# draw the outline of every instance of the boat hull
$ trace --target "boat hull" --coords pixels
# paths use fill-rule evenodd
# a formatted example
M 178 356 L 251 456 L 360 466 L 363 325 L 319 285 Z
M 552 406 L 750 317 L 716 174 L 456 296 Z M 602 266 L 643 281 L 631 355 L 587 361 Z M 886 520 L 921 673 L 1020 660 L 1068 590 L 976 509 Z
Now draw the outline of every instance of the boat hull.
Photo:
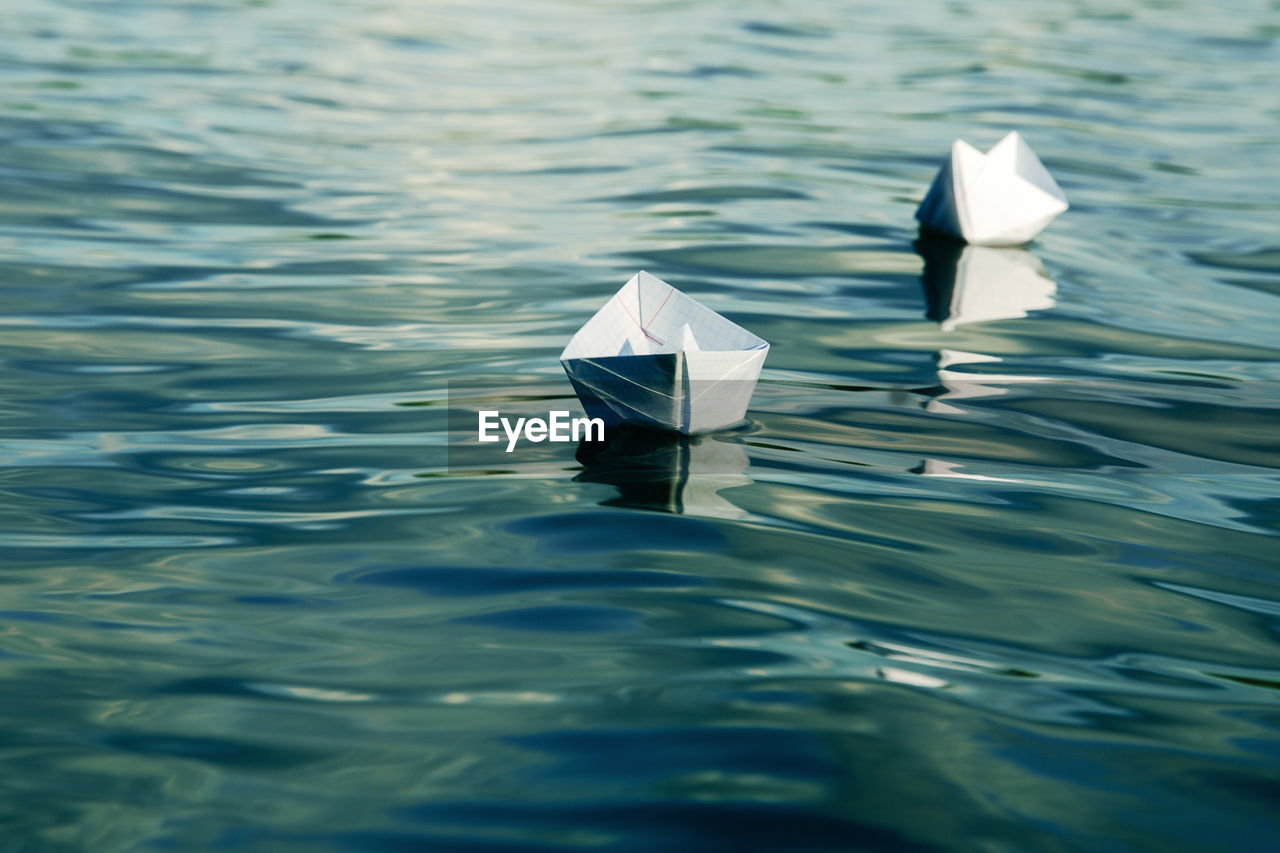
M 562 360 L 563 367 L 588 416 L 602 419 L 606 428 L 625 424 L 692 435 L 729 428 L 742 423 L 766 353 L 768 348 L 746 352 L 681 352 Z

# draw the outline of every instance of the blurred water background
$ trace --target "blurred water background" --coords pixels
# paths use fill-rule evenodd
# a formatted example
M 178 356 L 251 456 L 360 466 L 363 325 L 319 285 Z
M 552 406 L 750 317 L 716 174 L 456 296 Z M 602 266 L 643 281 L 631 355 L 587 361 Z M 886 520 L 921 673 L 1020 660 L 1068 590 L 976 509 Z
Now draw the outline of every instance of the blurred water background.
M 1269 2 L 784 3 L 779 0 L 419 2 L 404 0 L 5 0 L 0 21 L 0 825 L 5 850 L 1229 850 L 1262 850 L 1280 828 L 1280 442 L 1280 48 L 1280 5 Z M 441 419 L 448 387 L 503 384 L 498 403 L 576 408 L 556 358 L 571 333 L 638 268 L 661 276 L 774 344 L 746 427 L 691 442 L 628 435 L 597 454 L 559 443 L 518 451 L 503 468 L 447 464 Z M 985 148 L 1018 128 L 1068 193 L 1073 208 L 1026 250 L 969 253 L 918 238 L 911 213 L 956 136 Z

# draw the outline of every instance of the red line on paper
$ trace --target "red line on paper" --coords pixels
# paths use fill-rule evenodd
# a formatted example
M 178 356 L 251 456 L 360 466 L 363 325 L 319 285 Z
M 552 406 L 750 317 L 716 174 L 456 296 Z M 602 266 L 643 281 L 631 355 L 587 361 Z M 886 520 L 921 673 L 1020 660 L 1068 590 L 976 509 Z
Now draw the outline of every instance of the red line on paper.
M 651 335 L 627 308 L 625 304 L 619 298 L 619 304 L 627 315 L 633 321 L 646 337 L 660 345 L 665 346 L 664 342 Z
M 651 325 L 655 321 L 658 315 L 668 302 L 674 292 L 674 288 L 671 288 L 668 293 L 666 298 L 653 315 L 651 316 L 650 321 Z

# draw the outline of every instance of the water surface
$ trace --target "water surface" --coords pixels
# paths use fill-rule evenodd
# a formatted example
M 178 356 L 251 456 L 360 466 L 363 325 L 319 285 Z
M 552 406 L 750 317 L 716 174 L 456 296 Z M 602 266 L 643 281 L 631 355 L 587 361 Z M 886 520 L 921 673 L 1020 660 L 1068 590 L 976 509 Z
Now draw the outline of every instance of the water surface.
M 10 0 L 0 21 L 0 753 L 0 820 L 9 850 L 91 850 L 1258 850 L 1274 837 L 1280 785 L 1280 443 L 1280 147 L 1275 4 L 1057 3 L 526 2 Z M 662 277 L 773 343 L 746 427 L 691 442 L 626 434 L 602 450 L 542 444 L 493 469 L 445 454 L 447 389 L 503 386 L 509 404 L 574 405 L 556 358 L 570 334 L 639 267 Z M 1026 250 L 966 253 L 918 237 L 911 214 L 954 137 L 987 147 L 1017 127 L 1068 193 L 1073 208 Z

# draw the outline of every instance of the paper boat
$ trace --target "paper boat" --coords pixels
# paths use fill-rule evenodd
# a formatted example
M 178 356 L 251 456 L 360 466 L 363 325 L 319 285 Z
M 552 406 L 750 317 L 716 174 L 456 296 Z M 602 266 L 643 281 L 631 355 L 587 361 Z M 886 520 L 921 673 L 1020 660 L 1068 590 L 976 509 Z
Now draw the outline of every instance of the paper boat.
M 961 139 L 953 144 L 950 157 L 940 170 L 914 216 L 926 227 L 976 245 L 999 246 L 1019 245 L 1032 239 L 1069 206 L 1065 195 L 1023 138 L 1016 131 L 1008 134 L 985 155 Z
M 770 344 L 646 272 L 639 272 L 572 337 L 561 356 L 562 364 L 589 417 L 603 418 L 606 427 L 627 424 L 694 434 L 726 428 L 742 421 Z
M 951 240 L 922 236 L 915 244 L 916 251 L 924 258 L 924 270 L 921 277 L 927 303 L 927 317 L 938 322 L 944 332 L 965 324 L 1023 317 L 1032 311 L 1048 309 L 1055 306 L 1056 285 L 1034 254 L 1021 249 L 966 246 Z

